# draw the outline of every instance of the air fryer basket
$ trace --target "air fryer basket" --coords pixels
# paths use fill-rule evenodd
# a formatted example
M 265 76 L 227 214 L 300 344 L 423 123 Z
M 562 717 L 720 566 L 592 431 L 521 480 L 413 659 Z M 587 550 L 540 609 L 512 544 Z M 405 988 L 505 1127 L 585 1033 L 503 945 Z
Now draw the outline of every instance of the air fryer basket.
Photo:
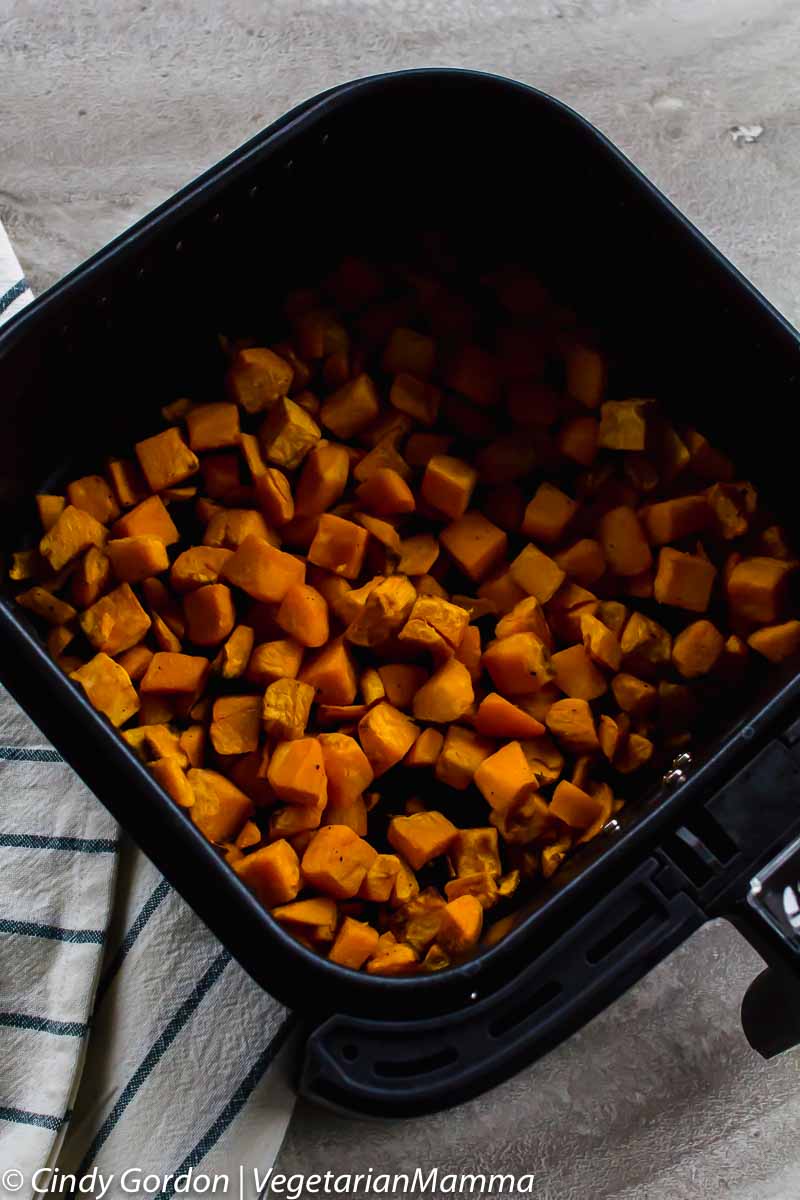
M 657 394 L 675 419 L 697 425 L 731 455 L 795 538 L 800 532 L 790 482 L 794 480 L 800 347 L 797 334 L 600 134 L 564 106 L 531 88 L 474 72 L 428 70 L 378 77 L 335 89 L 295 110 L 162 206 L 19 315 L 0 336 L 0 399 L 10 435 L 0 442 L 0 536 L 6 553 L 32 535 L 30 494 L 75 475 L 152 428 L 160 405 L 179 395 L 213 399 L 223 371 L 215 334 L 266 326 L 287 287 L 319 277 L 342 253 L 359 249 L 396 262 L 424 229 L 443 229 L 475 271 L 502 261 L 529 264 L 624 355 L 625 371 L 638 394 Z M 711 915 L 735 918 L 779 970 L 794 969 L 791 943 L 745 899 L 750 877 L 800 830 L 793 723 L 800 689 L 796 661 L 765 672 L 761 688 L 712 720 L 713 736 L 619 816 L 619 828 L 593 842 L 533 897 L 507 936 L 462 966 L 426 978 L 384 979 L 355 974 L 318 958 L 284 934 L 47 655 L 26 616 L 5 593 L 0 599 L 1 679 L 101 799 L 255 979 L 313 1021 L 303 1077 L 305 1090 L 332 1103 L 391 1113 L 445 1106 L 490 1085 L 564 1037 L 641 975 Z

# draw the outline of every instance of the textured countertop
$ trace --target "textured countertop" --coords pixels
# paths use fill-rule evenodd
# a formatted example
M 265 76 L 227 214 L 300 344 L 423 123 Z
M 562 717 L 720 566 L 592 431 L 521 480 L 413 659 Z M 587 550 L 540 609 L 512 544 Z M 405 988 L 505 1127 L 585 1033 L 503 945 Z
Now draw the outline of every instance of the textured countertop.
M 795 323 L 800 322 L 800 7 L 795 0 L 432 0 L 297 0 L 153 3 L 143 0 L 95 4 L 47 0 L 8 0 L 0 8 L 0 211 L 34 288 L 39 291 L 216 159 L 298 101 L 332 84 L 381 70 L 424 65 L 472 66 L 520 78 L 562 98 L 599 125 Z M 299 1105 L 279 1162 L 279 1169 L 400 1171 L 437 1165 L 443 1170 L 536 1172 L 538 1197 L 565 1200 L 677 1200 L 726 1196 L 740 1200 L 786 1200 L 800 1191 L 800 1156 L 795 1145 L 800 1114 L 796 1053 L 764 1064 L 747 1046 L 737 1023 L 741 994 L 760 966 L 757 957 L 729 926 L 708 926 L 617 1004 L 556 1051 L 492 1093 L 451 1113 L 402 1124 L 351 1122 Z M 755 127 L 753 142 L 731 132 L 734 127 Z

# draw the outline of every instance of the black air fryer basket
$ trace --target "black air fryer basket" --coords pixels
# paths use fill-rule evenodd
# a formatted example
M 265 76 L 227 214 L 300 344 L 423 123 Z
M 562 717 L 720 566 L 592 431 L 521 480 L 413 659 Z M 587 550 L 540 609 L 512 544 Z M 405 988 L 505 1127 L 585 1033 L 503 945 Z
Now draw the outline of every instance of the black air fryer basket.
M 527 86 L 474 72 L 423 70 L 367 79 L 332 90 L 294 110 L 159 208 L 22 312 L 0 335 L 0 398 L 7 434 L 0 442 L 1 534 L 6 553 L 22 544 L 32 528 L 30 496 L 87 470 L 113 446 L 126 446 L 156 426 L 159 406 L 179 395 L 214 397 L 222 374 L 214 334 L 249 328 L 255 312 L 264 318 L 297 280 L 316 279 L 343 253 L 365 246 L 393 255 L 420 230 L 454 231 L 478 264 L 494 259 L 531 265 L 614 344 L 624 347 L 633 378 L 649 381 L 676 421 L 695 424 L 734 459 L 796 541 L 800 341 L 796 332 L 605 138 L 567 107 Z M 299 1083 L 304 1093 L 343 1108 L 374 1114 L 416 1114 L 457 1103 L 507 1077 L 581 1026 L 711 917 L 734 920 L 770 964 L 746 997 L 742 1019 L 753 1044 L 768 1055 L 795 1043 L 797 942 L 783 899 L 797 881 L 793 841 L 800 833 L 800 679 L 796 660 L 768 671 L 759 694 L 741 694 L 708 743 L 683 756 L 651 792 L 625 806 L 615 823 L 536 892 L 507 936 L 459 967 L 425 977 L 394 979 L 358 975 L 315 956 L 280 929 L 79 691 L 51 661 L 27 617 L 7 592 L 0 599 L 0 678 L 59 750 L 256 981 L 308 1018 Z

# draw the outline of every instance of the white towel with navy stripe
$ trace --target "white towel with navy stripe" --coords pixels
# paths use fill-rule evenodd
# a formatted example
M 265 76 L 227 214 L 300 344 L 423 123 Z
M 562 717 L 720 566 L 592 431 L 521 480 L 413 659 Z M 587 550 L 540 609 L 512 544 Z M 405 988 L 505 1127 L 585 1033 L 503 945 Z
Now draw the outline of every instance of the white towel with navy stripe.
M 31 1197 L 33 1172 L 48 1165 L 62 1171 L 120 1176 L 126 1169 L 163 1177 L 188 1171 L 229 1175 L 234 1188 L 240 1166 L 263 1175 L 277 1154 L 294 1104 L 287 1071 L 293 1018 L 249 978 L 142 854 L 128 842 L 111 817 L 4 690 L 0 689 L 0 1196 L 4 1171 L 18 1170 L 26 1181 L 16 1196 Z M 1 224 L 0 224 L 0 323 L 17 313 L 32 297 Z M 173 1185 L 167 1182 L 157 1200 L 171 1200 Z

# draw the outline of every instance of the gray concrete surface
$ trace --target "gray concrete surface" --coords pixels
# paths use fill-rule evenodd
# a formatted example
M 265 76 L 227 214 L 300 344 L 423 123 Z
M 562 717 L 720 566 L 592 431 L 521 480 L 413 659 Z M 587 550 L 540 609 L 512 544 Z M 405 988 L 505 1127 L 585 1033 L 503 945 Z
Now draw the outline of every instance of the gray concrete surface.
M 407 0 L 296 0 L 156 3 L 151 0 L 0 0 L 0 210 L 35 289 L 44 287 L 203 168 L 298 100 L 341 80 L 385 69 L 434 64 L 472 66 L 514 76 L 560 96 L 592 119 L 623 148 L 794 322 L 800 321 L 800 6 L 796 0 Z M 796 1054 L 764 1065 L 748 1048 L 738 1027 L 738 999 L 759 966 L 755 956 L 726 925 L 707 928 L 629 995 L 567 1044 L 504 1086 L 455 1112 L 404 1124 L 348 1123 L 300 1104 L 278 1166 L 287 1170 L 402 1170 L 413 1166 L 537 1172 L 539 1197 L 572 1200 L 786 1199 L 800 1193 L 799 1108 Z M 737 143 L 729 131 L 736 125 L 764 127 L 757 142 Z

